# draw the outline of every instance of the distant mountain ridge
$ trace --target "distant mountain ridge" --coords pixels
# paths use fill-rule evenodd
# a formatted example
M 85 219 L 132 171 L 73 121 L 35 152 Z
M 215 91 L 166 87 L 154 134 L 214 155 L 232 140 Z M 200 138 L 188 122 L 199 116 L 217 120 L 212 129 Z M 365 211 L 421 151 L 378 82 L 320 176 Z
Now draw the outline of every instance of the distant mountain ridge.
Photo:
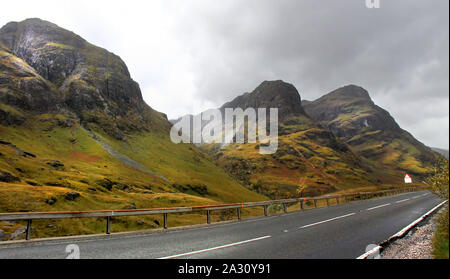
M 442 155 L 447 159 L 449 159 L 449 151 L 448 149 L 444 149 L 440 148 L 431 147 L 431 149 L 438 153 Z

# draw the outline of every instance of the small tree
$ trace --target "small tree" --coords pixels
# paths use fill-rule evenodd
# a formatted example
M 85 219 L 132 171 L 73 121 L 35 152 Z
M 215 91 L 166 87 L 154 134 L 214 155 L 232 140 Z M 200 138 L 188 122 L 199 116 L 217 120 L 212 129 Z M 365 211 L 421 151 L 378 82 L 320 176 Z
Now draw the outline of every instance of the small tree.
M 299 197 L 302 197 L 305 189 L 306 189 L 306 185 L 305 180 L 304 178 L 300 178 L 298 184 L 297 189 L 297 193 Z
M 444 159 L 440 160 L 435 168 L 435 172 L 433 176 L 431 178 L 432 190 L 442 198 L 448 200 L 449 194 L 449 161 Z

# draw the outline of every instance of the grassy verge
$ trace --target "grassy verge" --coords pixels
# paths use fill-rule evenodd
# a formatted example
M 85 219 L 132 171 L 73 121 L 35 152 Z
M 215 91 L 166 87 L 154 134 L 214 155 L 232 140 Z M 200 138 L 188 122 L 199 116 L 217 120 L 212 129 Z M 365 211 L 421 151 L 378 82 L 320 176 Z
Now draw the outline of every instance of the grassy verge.
M 437 221 L 437 229 L 433 237 L 433 254 L 434 258 L 439 259 L 449 259 L 449 209 L 448 207 L 442 212 L 441 212 L 439 217 Z

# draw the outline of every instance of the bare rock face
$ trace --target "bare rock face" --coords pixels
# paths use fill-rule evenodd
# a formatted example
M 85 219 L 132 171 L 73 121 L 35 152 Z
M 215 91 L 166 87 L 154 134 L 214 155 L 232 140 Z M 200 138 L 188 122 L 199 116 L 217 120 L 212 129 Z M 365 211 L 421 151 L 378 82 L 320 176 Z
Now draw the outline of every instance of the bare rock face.
M 0 29 L 0 87 L 3 91 L 0 97 L 0 102 L 21 109 L 35 112 L 68 111 L 73 112 L 86 126 L 90 123 L 101 127 L 117 138 L 122 138 L 121 132 L 135 130 L 166 129 L 170 126 L 164 114 L 159 113 L 150 108 L 143 100 L 139 85 L 132 79 L 125 63 L 116 55 L 89 43 L 79 36 L 52 23 L 38 19 L 28 19 L 21 22 L 10 22 Z M 8 117 L 2 116 L 3 122 L 11 122 L 11 111 Z M 15 114 L 20 115 L 20 111 Z
M 241 108 L 244 110 L 247 108 L 267 108 L 265 109 L 274 108 L 279 108 L 278 118 L 282 120 L 286 119 L 289 116 L 302 115 L 306 114 L 303 109 L 300 96 L 297 90 L 293 85 L 279 80 L 275 81 L 264 81 L 254 90 L 250 93 L 246 93 L 237 97 L 231 101 L 224 104 L 221 108 L 222 111 L 226 108 Z
M 13 107 L 26 110 L 31 110 L 39 112 L 44 112 L 56 110 L 60 101 L 58 92 L 52 86 L 52 84 L 43 78 L 31 67 L 23 60 L 8 52 L 0 46 L 0 102 Z M 18 112 L 12 115 L 19 119 L 20 114 Z
M 16 177 L 9 173 L 8 172 L 0 171 L 0 181 L 3 182 L 9 182 L 7 183 L 19 181 L 21 180 L 17 177 Z

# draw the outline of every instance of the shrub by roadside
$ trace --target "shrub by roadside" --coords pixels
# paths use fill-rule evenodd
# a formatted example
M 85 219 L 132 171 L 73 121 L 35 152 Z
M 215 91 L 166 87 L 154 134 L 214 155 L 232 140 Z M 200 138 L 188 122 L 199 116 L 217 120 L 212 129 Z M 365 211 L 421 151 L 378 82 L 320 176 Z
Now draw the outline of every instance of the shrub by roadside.
M 449 227 L 449 211 L 448 207 L 441 213 L 437 222 L 437 229 L 433 237 L 433 254 L 435 258 L 442 258 L 449 259 L 449 233 L 448 235 Z M 448 200 L 449 198 L 449 161 L 444 159 L 439 162 L 435 168 L 435 174 L 431 178 L 432 185 L 433 191 L 437 194 L 443 199 Z
M 449 259 L 449 209 L 447 205 L 447 208 L 442 212 L 440 214 L 437 221 L 437 229 L 433 237 L 433 251 L 432 253 L 435 259 Z

